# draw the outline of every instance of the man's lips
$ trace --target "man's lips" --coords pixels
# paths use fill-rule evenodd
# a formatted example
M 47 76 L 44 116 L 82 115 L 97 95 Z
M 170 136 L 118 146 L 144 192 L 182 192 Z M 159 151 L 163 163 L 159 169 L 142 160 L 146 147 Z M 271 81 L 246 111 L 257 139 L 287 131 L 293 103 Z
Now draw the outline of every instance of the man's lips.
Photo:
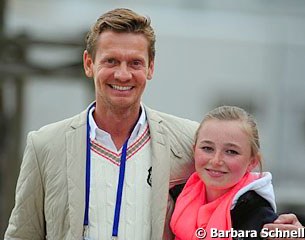
M 122 91 L 128 91 L 132 89 L 134 87 L 130 86 L 123 86 L 111 84 L 109 84 L 110 87 L 115 90 Z

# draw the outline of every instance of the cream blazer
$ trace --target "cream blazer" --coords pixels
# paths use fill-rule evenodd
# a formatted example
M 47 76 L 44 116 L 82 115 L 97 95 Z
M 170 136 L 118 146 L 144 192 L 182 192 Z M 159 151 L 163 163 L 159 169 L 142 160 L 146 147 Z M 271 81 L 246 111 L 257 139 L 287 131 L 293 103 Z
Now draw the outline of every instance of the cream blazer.
M 64 240 L 78 240 L 82 239 L 85 202 L 85 170 L 86 148 L 86 110 L 72 118 L 48 125 L 37 131 L 30 132 L 27 139 L 27 143 L 16 188 L 15 206 L 11 215 L 4 239 L 23 239 L 34 240 L 39 239 Z M 198 126 L 198 123 L 153 110 L 145 106 L 151 136 L 152 152 L 152 203 L 151 207 L 152 215 L 151 223 L 152 229 L 151 240 L 173 239 L 169 226 L 169 222 L 174 203 L 169 193 L 169 189 L 177 184 L 184 183 L 194 170 L 194 166 L 192 158 L 192 149 L 194 134 Z

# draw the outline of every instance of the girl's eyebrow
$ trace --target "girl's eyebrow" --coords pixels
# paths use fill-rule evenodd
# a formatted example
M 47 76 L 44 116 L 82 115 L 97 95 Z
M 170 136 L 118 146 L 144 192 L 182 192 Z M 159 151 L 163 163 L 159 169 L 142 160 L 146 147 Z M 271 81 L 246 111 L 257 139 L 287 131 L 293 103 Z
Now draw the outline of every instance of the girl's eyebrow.
M 214 144 L 212 141 L 208 140 L 203 140 L 201 141 L 200 142 L 200 143 L 213 144 Z
M 229 142 L 224 144 L 226 147 L 234 147 L 240 149 L 241 147 L 237 144 Z M 202 144 L 208 144 L 212 145 L 215 143 L 209 140 L 203 140 L 199 142 Z
M 239 148 L 241 147 L 237 144 L 233 143 L 225 143 L 226 148 L 227 147 L 232 147 Z

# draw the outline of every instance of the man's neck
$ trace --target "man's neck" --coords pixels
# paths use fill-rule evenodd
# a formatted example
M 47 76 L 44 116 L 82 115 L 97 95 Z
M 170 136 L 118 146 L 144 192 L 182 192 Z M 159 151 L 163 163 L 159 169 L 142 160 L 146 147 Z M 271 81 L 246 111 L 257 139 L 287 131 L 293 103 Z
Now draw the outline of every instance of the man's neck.
M 127 109 L 120 109 L 116 111 L 112 110 L 100 108 L 97 105 L 93 115 L 95 121 L 98 127 L 103 130 L 109 133 L 117 149 L 121 148 L 126 140 L 130 135 L 139 118 L 141 111 L 140 105 L 136 107 L 132 107 Z

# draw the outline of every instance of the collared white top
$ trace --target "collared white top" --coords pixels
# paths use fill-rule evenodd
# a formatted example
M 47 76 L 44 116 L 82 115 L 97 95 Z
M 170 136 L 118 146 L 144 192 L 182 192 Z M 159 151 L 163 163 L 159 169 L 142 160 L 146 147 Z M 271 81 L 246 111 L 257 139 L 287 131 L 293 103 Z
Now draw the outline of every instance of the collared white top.
M 122 239 L 149 239 L 151 235 L 151 152 L 149 129 L 147 122 L 145 111 L 141 104 L 141 114 L 132 132 L 128 142 L 126 165 L 126 171 L 123 185 L 121 211 L 119 218 L 118 236 Z M 104 239 L 108 239 L 111 235 L 114 219 L 114 213 L 118 186 L 117 185 L 120 168 L 120 158 L 122 153 L 122 149 L 117 150 L 113 142 L 110 134 L 103 130 L 99 129 L 93 118 L 93 109 L 89 111 L 89 118 L 91 145 L 91 177 L 90 190 L 89 213 L 89 224 L 87 230 L 86 237 L 93 240 Z
M 99 128 L 98 127 L 93 117 L 93 113 L 95 109 L 95 107 L 94 107 L 90 109 L 89 116 L 90 134 L 90 138 L 91 140 L 95 140 L 97 141 L 110 150 L 116 152 L 120 152 L 121 150 L 122 149 L 117 149 L 109 133 Z M 146 121 L 146 114 L 144 108 L 141 103 L 141 114 L 129 138 L 128 145 L 129 145 L 134 142 L 138 135 L 142 131 L 145 126 Z

